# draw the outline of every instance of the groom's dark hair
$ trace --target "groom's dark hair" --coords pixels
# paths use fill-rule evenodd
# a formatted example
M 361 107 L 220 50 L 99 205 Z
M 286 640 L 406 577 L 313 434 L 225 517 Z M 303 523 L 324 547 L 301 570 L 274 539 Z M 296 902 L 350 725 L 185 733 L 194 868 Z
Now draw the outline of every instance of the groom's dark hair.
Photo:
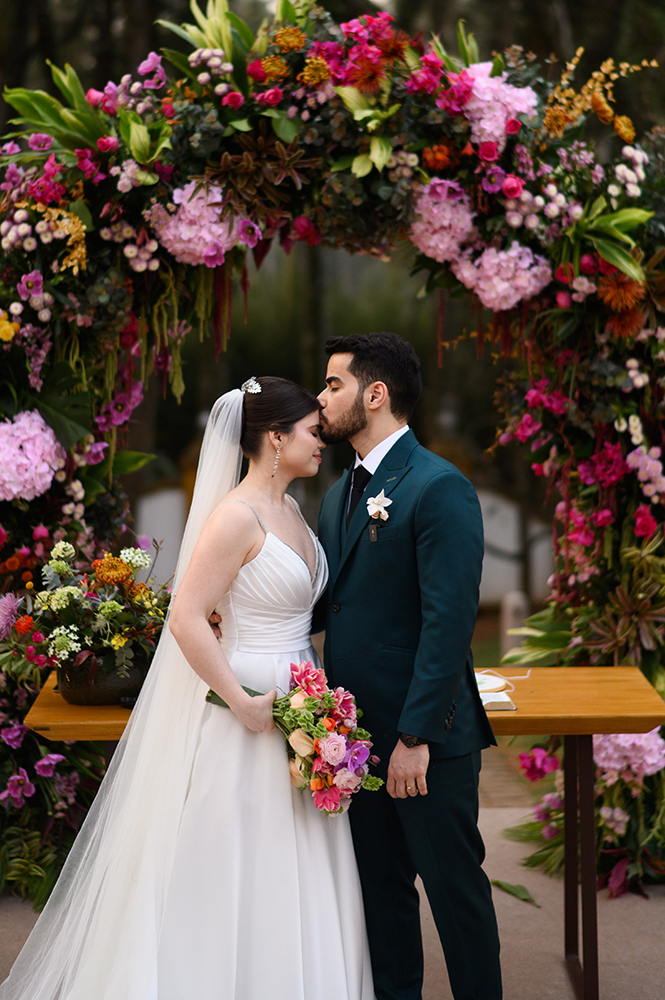
M 354 355 L 348 370 L 358 381 L 361 391 L 375 381 L 381 381 L 387 386 L 392 414 L 398 418 L 409 420 L 422 390 L 422 381 L 419 359 L 412 345 L 394 333 L 369 333 L 371 334 L 330 338 L 324 348 L 329 357 L 340 352 Z

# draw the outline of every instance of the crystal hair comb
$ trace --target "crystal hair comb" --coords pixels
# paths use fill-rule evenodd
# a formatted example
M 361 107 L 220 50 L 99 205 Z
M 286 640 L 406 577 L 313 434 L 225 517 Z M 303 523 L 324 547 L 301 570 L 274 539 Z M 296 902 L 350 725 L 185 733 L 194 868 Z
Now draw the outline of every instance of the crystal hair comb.
M 240 387 L 243 394 L 256 394 L 261 393 L 262 389 L 260 384 L 254 376 L 252 376 L 246 381 Z

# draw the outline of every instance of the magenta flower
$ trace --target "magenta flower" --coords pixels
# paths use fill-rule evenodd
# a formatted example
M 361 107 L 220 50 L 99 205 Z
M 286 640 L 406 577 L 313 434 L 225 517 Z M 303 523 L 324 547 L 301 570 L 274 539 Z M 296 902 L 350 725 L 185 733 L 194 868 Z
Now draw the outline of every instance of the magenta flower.
M 595 526 L 599 528 L 609 526 L 614 522 L 615 518 L 611 511 L 607 508 L 592 512 L 592 519 Z
M 134 382 L 129 391 L 118 394 L 115 399 L 105 405 L 100 415 L 94 419 L 101 431 L 107 431 L 116 426 L 120 426 L 128 420 L 132 412 L 140 403 L 143 397 L 143 387 L 142 382 Z
M 103 153 L 113 153 L 117 151 L 119 144 L 118 139 L 113 136 L 105 135 L 97 140 L 97 148 Z
M 42 294 L 43 290 L 43 278 L 41 272 L 34 270 L 22 277 L 21 281 L 17 285 L 17 290 L 20 297 L 23 301 L 27 301 L 32 296 L 38 296 Z
M 279 87 L 273 87 L 257 95 L 256 99 L 258 104 L 263 107 L 271 107 L 277 105 L 282 100 L 283 92 Z
M 0 549 L 3 547 L 7 540 L 8 534 L 6 530 L 0 525 Z
M 306 241 L 309 246 L 314 246 L 319 244 L 322 239 L 321 231 L 315 226 L 309 217 L 302 215 L 293 220 L 293 237 L 301 241 Z
M 0 597 L 0 639 L 5 639 L 9 636 L 18 617 L 23 600 L 18 598 L 15 593 L 11 592 Z
M 89 104 L 93 107 L 98 107 L 102 102 L 104 97 L 104 93 L 94 89 L 90 88 L 86 93 L 85 97 Z
M 239 241 L 250 248 L 255 247 L 261 238 L 262 235 L 259 227 L 248 219 L 244 219 L 239 222 L 238 233 Z
M 34 767 L 37 774 L 43 777 L 49 777 L 53 776 L 55 765 L 66 758 L 60 754 L 48 754 L 35 763 Z
M 369 757 L 369 747 L 363 742 L 357 741 L 352 744 L 344 761 L 349 770 L 354 773 L 363 768 Z
M 146 76 L 153 71 L 155 74 L 153 78 L 144 81 L 144 87 L 147 89 L 158 89 L 165 83 L 166 78 L 165 72 L 161 64 L 161 56 L 154 52 L 150 52 L 147 58 L 139 65 L 138 69 L 139 75 Z
M 523 415 L 519 424 L 515 427 L 514 434 L 522 443 L 526 442 L 528 438 L 539 431 L 542 427 L 542 423 L 533 419 L 529 413 Z
M 20 152 L 20 147 L 13 140 L 6 143 L 2 146 L 2 152 L 6 155 L 14 155 Z
M 32 133 L 28 139 L 28 145 L 31 150 L 38 151 L 48 151 L 51 147 L 54 140 L 50 135 L 42 133 Z
M 634 515 L 635 525 L 635 534 L 639 537 L 644 537 L 648 540 L 655 532 L 657 528 L 657 522 L 651 514 L 648 506 L 644 504 L 638 507 Z
M 546 750 L 542 748 L 535 748 L 530 752 L 525 752 L 518 755 L 523 769 L 527 778 L 532 781 L 537 781 L 552 771 L 557 770 L 560 766 L 560 762 L 556 756 L 549 756 Z
M 349 728 L 355 726 L 357 718 L 357 711 L 354 697 L 350 692 L 341 687 L 337 687 L 332 693 L 336 703 L 336 707 L 333 711 L 333 717 Z
M 444 110 L 453 117 L 460 115 L 464 106 L 470 101 L 474 85 L 474 81 L 465 68 L 460 74 L 449 73 L 448 78 L 452 85 L 449 90 L 443 90 L 436 99 L 436 105 Z
M 32 536 L 34 541 L 38 541 L 49 537 L 49 530 L 43 525 L 37 525 L 33 530 Z
M 222 105 L 230 107 L 234 109 L 239 109 L 244 103 L 244 98 L 242 94 L 238 92 L 233 91 L 224 95 L 222 99 Z
M 203 262 L 207 267 L 211 268 L 222 265 L 225 259 L 225 252 L 223 246 L 216 240 L 204 249 L 202 254 Z
M 20 723 L 15 723 L 10 726 L 6 727 L 0 731 L 0 738 L 9 746 L 14 749 L 20 748 L 26 733 L 28 732 L 28 728 Z
M 105 457 L 104 453 L 108 447 L 108 442 L 94 442 L 83 456 L 85 459 L 87 465 L 95 465 L 101 463 Z
M 99 183 L 108 176 L 102 173 L 92 159 L 92 150 L 88 149 L 76 149 L 75 153 L 77 157 L 77 166 L 84 174 L 86 178 L 91 179 L 94 184 Z
M 6 791 L 14 800 L 13 805 L 17 808 L 23 807 L 24 802 L 24 798 L 29 798 L 35 794 L 36 788 L 29 779 L 28 775 L 24 768 L 19 768 L 18 773 L 9 778 Z
M 482 181 L 482 188 L 489 193 L 497 193 L 501 188 L 506 176 L 505 172 L 500 167 L 496 166 L 489 169 Z
M 113 82 L 109 81 L 104 89 L 101 104 L 102 110 L 111 115 L 116 115 L 118 104 L 118 88 Z
M 313 800 L 317 809 L 328 812 L 338 812 L 341 800 L 341 791 L 337 786 L 333 785 L 313 792 Z
M 478 149 L 478 155 L 480 159 L 486 162 L 493 162 L 497 160 L 500 154 L 498 148 L 497 143 L 493 141 L 486 141 L 481 144 Z
M 315 668 L 311 661 L 302 661 L 299 665 L 291 663 L 291 689 L 299 687 L 309 696 L 320 697 L 327 690 L 327 683 L 325 674 L 323 670 Z
M 151 548 L 150 540 L 146 534 L 137 537 L 136 542 L 137 546 L 142 549 L 147 551 Z
M 45 641 L 45 636 L 42 632 L 38 631 L 34 631 L 32 634 L 31 639 L 33 643 L 39 644 Z

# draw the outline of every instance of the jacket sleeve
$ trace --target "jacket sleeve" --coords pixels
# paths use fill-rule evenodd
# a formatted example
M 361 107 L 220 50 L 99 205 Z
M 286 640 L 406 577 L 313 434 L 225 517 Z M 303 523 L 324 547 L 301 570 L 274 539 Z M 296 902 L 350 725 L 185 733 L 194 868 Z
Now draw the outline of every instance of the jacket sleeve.
M 417 503 L 414 520 L 418 580 L 421 594 L 422 627 L 414 665 L 413 675 L 398 724 L 398 731 L 422 737 L 432 742 L 445 743 L 448 733 L 446 721 L 455 703 L 467 661 L 476 619 L 483 554 L 483 528 L 479 502 L 473 486 L 460 473 L 445 472 L 426 483 Z

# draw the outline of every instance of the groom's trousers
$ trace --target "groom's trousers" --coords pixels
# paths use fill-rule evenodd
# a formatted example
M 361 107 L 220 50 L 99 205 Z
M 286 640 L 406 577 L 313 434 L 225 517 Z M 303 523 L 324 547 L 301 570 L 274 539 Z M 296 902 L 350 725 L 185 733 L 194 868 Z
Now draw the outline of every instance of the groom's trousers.
M 478 828 L 478 782 L 481 759 L 480 751 L 462 756 L 431 760 L 427 773 L 428 795 L 392 800 L 384 788 L 355 796 L 349 812 L 362 887 L 377 1000 L 421 1000 L 423 957 L 418 892 L 414 884 L 417 873 L 423 882 L 445 955 L 454 1000 L 502 1000 L 498 934 L 489 881 L 481 866 L 485 851 Z

